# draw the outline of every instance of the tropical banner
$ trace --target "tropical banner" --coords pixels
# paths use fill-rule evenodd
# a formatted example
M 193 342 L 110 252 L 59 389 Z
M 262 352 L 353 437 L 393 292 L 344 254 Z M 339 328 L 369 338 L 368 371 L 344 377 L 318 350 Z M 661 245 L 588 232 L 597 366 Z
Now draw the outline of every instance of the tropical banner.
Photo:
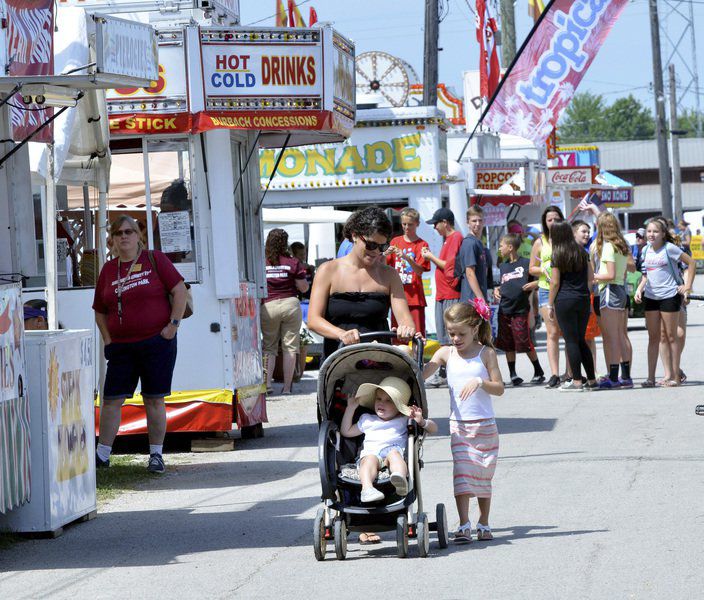
M 25 358 L 23 309 L 19 283 L 10 285 L 0 285 L 0 513 L 4 513 L 30 499 L 30 457 L 29 404 L 25 386 Z
M 571 100 L 577 88 L 611 29 L 625 7 L 627 0 L 552 0 L 535 25 L 500 84 L 481 120 L 489 128 L 500 132 L 517 135 L 532 141 L 537 145 L 543 145 L 557 123 L 561 114 Z

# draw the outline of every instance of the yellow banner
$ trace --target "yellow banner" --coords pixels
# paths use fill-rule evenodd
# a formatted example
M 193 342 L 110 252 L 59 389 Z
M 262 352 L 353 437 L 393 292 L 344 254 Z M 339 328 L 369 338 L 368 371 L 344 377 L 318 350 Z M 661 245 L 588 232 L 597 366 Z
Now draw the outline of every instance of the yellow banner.
M 693 235 L 691 238 L 691 247 L 692 255 L 695 260 L 704 260 L 704 245 L 703 247 L 704 240 L 704 236 L 698 235 Z
M 223 389 L 211 389 L 207 390 L 191 390 L 174 392 L 169 396 L 165 398 L 165 404 L 175 404 L 193 402 L 202 402 L 214 404 L 232 404 L 233 396 L 232 391 Z M 126 400 L 124 405 L 133 405 L 142 406 L 143 402 L 141 394 L 135 394 L 135 396 Z M 100 398 L 96 396 L 95 406 L 99 406 Z

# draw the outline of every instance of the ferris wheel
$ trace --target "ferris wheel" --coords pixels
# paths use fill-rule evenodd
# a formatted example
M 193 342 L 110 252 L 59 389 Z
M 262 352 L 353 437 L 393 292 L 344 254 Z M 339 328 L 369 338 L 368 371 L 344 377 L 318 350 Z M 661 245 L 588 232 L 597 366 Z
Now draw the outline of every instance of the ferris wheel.
M 358 75 L 356 87 L 358 96 L 383 97 L 392 107 L 400 107 L 406 105 L 408 98 L 411 84 L 416 83 L 418 78 L 414 70 L 405 62 L 387 53 L 379 51 L 371 51 L 360 54 L 356 59 L 355 66 Z

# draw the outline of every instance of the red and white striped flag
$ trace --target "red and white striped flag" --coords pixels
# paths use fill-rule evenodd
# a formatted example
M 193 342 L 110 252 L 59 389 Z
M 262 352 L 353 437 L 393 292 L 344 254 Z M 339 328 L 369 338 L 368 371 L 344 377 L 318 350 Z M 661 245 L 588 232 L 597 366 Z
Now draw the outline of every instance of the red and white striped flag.
M 488 0 L 476 0 L 477 16 L 476 20 L 477 36 L 480 46 L 480 93 L 483 98 L 491 98 L 498 85 L 500 77 L 500 67 L 495 37 L 497 26 L 495 18 L 492 16 Z

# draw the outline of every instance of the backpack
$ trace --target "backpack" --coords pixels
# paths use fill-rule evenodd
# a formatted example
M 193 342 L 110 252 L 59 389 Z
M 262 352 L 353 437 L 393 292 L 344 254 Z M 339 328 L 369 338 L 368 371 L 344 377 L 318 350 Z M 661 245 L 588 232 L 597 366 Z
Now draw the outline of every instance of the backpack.
M 184 312 L 182 319 L 186 319 L 193 315 L 193 300 L 191 290 L 191 286 L 187 283 L 185 283 L 187 289 L 186 304 Z M 148 250 L 148 256 L 151 264 L 158 277 L 161 279 L 152 250 Z M 173 297 L 169 290 L 168 293 L 169 303 L 173 305 Z

